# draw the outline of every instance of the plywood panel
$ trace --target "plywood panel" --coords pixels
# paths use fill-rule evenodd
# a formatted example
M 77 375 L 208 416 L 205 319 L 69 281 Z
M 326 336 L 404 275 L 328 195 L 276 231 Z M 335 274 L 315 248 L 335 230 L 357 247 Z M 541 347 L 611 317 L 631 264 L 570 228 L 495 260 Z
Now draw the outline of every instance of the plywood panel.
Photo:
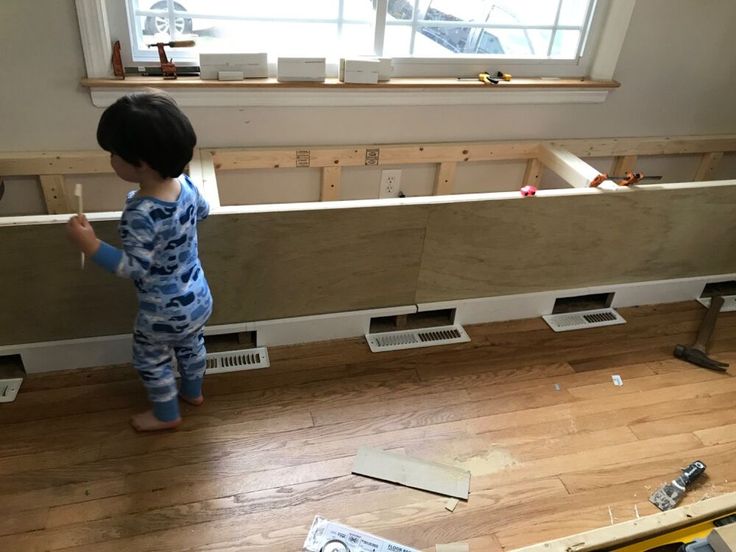
M 201 258 L 216 302 L 211 324 L 218 324 L 354 310 L 379 306 L 407 305 L 413 303 L 428 210 L 427 206 L 382 208 L 323 210 L 210 216 L 200 229 Z M 132 330 L 136 301 L 132 283 L 109 275 L 91 263 L 85 271 L 79 271 L 79 254 L 67 243 L 63 224 L 0 226 L 0 305 L 0 345 L 24 343 L 126 333 Z M 102 239 L 118 245 L 115 221 L 93 223 Z
M 217 303 L 213 323 L 226 323 L 267 319 L 411 304 L 414 300 L 428 207 L 422 205 L 369 208 L 260 213 L 245 215 L 220 215 L 201 227 L 202 259 Z
M 131 283 L 107 274 L 90 262 L 84 271 L 80 270 L 79 252 L 67 242 L 63 223 L 32 226 L 13 226 L 0 228 L 0 305 L 0 345 L 14 344 L 67 338 L 128 333 L 132 331 L 136 303 L 134 289 Z M 99 236 L 107 241 L 115 240 L 117 222 L 96 222 L 95 228 Z
M 644 190 L 493 201 L 434 205 L 430 215 L 417 296 L 418 303 L 477 297 L 484 297 L 610 284 L 727 273 L 736 270 L 736 221 L 732 215 L 736 206 L 736 189 L 730 186 L 660 189 L 650 186 Z

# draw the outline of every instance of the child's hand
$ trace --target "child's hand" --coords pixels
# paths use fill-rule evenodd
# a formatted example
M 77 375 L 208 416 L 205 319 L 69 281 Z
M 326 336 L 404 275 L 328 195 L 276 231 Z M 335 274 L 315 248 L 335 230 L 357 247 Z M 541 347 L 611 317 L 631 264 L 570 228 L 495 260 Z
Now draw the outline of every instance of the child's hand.
M 83 252 L 88 256 L 94 255 L 98 249 L 100 241 L 96 236 L 94 230 L 84 215 L 74 216 L 69 220 L 67 226 L 67 235 L 70 241 L 78 247 Z

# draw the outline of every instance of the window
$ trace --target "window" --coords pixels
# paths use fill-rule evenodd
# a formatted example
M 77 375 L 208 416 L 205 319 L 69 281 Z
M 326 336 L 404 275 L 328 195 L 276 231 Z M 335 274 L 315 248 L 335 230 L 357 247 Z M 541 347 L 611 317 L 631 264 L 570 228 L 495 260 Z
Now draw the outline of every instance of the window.
M 309 3 L 292 0 L 273 0 L 257 14 L 251 0 L 152 0 L 149 6 L 142 0 L 75 0 L 87 75 L 84 85 L 89 87 L 93 104 L 104 108 L 129 91 L 151 83 L 112 80 L 112 41 L 123 41 L 123 60 L 126 66 L 158 65 L 157 50 L 146 45 L 159 40 L 196 38 L 197 48 L 167 49 L 167 54 L 176 58 L 177 66 L 197 65 L 197 53 L 208 50 L 217 51 L 269 50 L 270 71 L 275 75 L 277 55 L 307 55 L 326 41 L 334 46 L 328 70 L 337 75 L 337 58 L 360 52 L 379 53 L 392 58 L 393 77 L 446 77 L 440 85 L 421 88 L 421 82 L 393 79 L 391 85 L 377 90 L 327 85 L 323 87 L 284 87 L 254 88 L 213 85 L 201 87 L 167 86 L 177 101 L 186 106 L 378 106 L 597 103 L 604 102 L 612 86 L 555 87 L 553 83 L 542 83 L 541 88 L 504 87 L 502 93 L 486 94 L 482 88 L 449 86 L 456 76 L 472 77 L 480 72 L 499 69 L 519 77 L 586 77 L 606 82 L 612 79 L 637 0 L 504 0 L 504 6 L 555 4 L 554 21 L 539 22 L 541 15 L 533 10 L 522 18 L 517 10 L 518 23 L 508 23 L 508 13 L 502 17 L 501 0 L 496 1 L 486 21 L 445 7 L 470 5 L 468 0 L 315 0 Z M 520 54 L 515 48 L 533 48 L 536 56 Z M 250 22 L 251 33 L 244 32 L 240 22 Z M 514 47 L 509 35 L 523 36 Z M 546 54 L 540 37 L 547 37 Z M 420 53 L 431 46 L 432 56 Z M 283 8 L 289 4 L 295 8 L 289 12 Z M 302 5 L 311 6 L 307 15 Z M 576 56 L 566 58 L 575 49 Z
M 221 0 L 127 0 L 127 18 L 130 40 L 128 65 L 157 59 L 156 51 L 146 45 L 155 42 L 195 38 L 197 43 L 196 49 L 172 49 L 167 51 L 177 62 L 195 64 L 197 51 L 242 52 L 268 52 L 270 63 L 274 64 L 278 56 L 326 56 L 329 69 L 335 74 L 339 56 L 380 55 L 394 58 L 394 76 L 457 76 L 476 73 L 502 63 L 504 70 L 520 76 L 584 76 L 591 65 L 585 60 L 588 37 L 598 34 L 609 0 L 317 0 L 311 3 L 300 0 L 272 0 L 268 2 Z

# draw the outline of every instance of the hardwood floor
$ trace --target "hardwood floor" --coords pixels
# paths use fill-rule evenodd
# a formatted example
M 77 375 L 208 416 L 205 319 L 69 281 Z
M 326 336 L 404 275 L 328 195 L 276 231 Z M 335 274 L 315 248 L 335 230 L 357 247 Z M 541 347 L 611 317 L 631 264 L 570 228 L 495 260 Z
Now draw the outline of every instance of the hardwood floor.
M 695 302 L 622 309 L 627 325 L 556 334 L 538 319 L 467 327 L 473 341 L 461 345 L 372 354 L 362 339 L 271 349 L 271 369 L 209 376 L 205 384 L 206 402 L 202 407 L 183 406 L 185 423 L 175 432 L 139 436 L 127 424 L 128 417 L 146 406 L 142 388 L 130 366 L 27 377 L 16 403 L 0 406 L 0 550 L 5 551 L 299 551 L 315 514 L 430 552 L 436 543 L 464 541 L 475 551 L 498 551 L 554 538 L 658 512 L 646 499 L 654 488 L 679 474 L 679 468 L 699 458 L 707 464 L 706 478 L 685 497 L 684 504 L 736 490 L 736 378 L 692 366 L 671 357 L 675 343 L 691 344 L 705 310 Z M 350 474 L 353 459 L 359 446 L 374 446 L 471 470 L 471 498 L 449 513 L 443 497 Z M 709 352 L 719 359 L 736 364 L 736 313 L 721 313 Z M 612 374 L 622 375 L 623 387 L 613 385 Z

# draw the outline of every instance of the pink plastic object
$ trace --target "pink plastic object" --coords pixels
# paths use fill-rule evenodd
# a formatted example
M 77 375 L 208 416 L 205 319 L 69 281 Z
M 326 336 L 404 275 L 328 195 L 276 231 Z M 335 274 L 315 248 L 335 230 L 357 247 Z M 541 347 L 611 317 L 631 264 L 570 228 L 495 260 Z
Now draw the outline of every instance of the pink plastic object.
M 525 197 L 534 196 L 535 196 L 537 190 L 536 186 L 529 185 L 522 187 L 520 190 L 521 195 Z

